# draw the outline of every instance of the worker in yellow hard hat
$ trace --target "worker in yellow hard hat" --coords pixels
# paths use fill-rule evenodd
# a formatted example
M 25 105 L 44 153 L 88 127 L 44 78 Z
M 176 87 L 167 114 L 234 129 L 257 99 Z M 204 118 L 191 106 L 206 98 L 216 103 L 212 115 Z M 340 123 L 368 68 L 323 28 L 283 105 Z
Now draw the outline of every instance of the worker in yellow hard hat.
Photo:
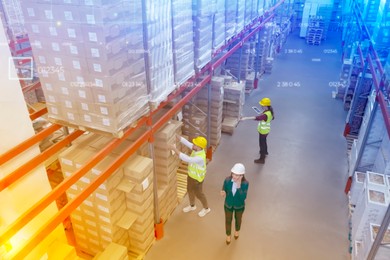
M 203 192 L 203 183 L 206 173 L 206 154 L 205 150 L 207 147 L 207 141 L 205 137 L 199 136 L 193 139 L 192 143 L 183 137 L 177 134 L 177 141 L 181 142 L 184 145 L 192 150 L 192 152 L 190 156 L 187 155 L 178 150 L 175 145 L 171 145 L 171 149 L 178 155 L 180 159 L 188 163 L 187 190 L 189 198 L 190 205 L 184 208 L 183 207 L 183 212 L 188 212 L 196 210 L 195 198 L 198 198 L 202 204 L 203 208 L 198 214 L 202 218 L 212 210 L 209 208 L 207 200 Z
M 258 121 L 259 121 L 257 128 L 259 135 L 260 158 L 255 160 L 254 162 L 257 163 L 264 164 L 265 162 L 266 155 L 268 155 L 267 138 L 271 128 L 271 122 L 274 118 L 274 113 L 273 109 L 271 105 L 271 100 L 268 98 L 264 98 L 259 101 L 259 103 L 263 110 L 263 112 L 259 115 L 255 117 L 242 117 L 241 120 L 245 120 L 252 119 Z

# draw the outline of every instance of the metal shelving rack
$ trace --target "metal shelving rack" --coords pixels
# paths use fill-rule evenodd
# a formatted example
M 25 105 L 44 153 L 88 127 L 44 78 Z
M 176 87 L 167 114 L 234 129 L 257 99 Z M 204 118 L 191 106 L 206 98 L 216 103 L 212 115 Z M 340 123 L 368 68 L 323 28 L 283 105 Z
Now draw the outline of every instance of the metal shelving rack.
M 365 115 L 365 121 L 359 137 L 362 141 L 358 145 L 361 149 L 356 149 L 357 151 L 355 162 L 351 170 L 352 174 L 356 171 L 372 169 L 373 161 L 373 157 L 368 155 L 378 151 L 379 147 L 383 144 L 384 137 L 378 137 L 378 133 L 373 126 L 376 122 L 382 121 L 385 129 L 386 139 L 390 138 L 390 112 L 389 97 L 384 86 L 387 84 L 386 76 L 378 54 L 375 48 L 375 44 L 372 40 L 370 35 L 369 30 L 364 21 L 360 7 L 357 1 L 351 1 L 351 7 L 353 14 L 351 23 L 357 26 L 359 34 L 357 40 L 368 43 L 368 47 L 364 51 L 364 56 L 362 50 L 359 51 L 360 59 L 364 63 L 364 67 L 361 77 L 370 76 L 374 86 L 370 96 L 361 88 L 359 95 L 355 95 L 360 99 L 355 99 L 356 105 L 352 106 L 352 115 L 361 117 L 360 111 L 357 107 L 363 103 L 362 99 L 374 101 L 376 102 L 368 102 L 369 106 L 368 115 Z M 369 252 L 367 259 L 374 259 L 380 247 L 386 231 L 388 229 L 390 221 L 390 205 L 389 205 L 380 227 L 377 235 Z M 363 87 L 359 85 L 358 89 Z
M 34 234 L 27 240 L 22 248 L 13 257 L 18 258 L 23 258 L 37 245 L 60 224 L 64 222 L 73 211 L 97 188 L 147 141 L 152 147 L 154 140 L 154 134 L 177 113 L 179 109 L 187 103 L 196 93 L 210 82 L 214 70 L 223 64 L 227 58 L 240 48 L 246 42 L 263 28 L 265 24 L 273 19 L 275 10 L 285 2 L 281 0 L 275 4 L 261 15 L 253 20 L 223 46 L 214 52 L 212 61 L 207 64 L 194 76 L 184 83 L 154 110 L 139 120 L 134 127 L 125 130 L 121 138 L 113 139 L 105 148 L 89 159 L 85 166 L 79 169 L 71 176 L 67 178 L 6 228 L 0 237 L 0 244 L 4 244 L 47 207 L 57 199 L 113 150 L 140 128 L 147 126 L 147 130 L 142 134 L 98 177 L 85 188 L 80 194 L 70 201 L 50 219 Z M 84 133 L 82 130 L 75 130 L 60 141 L 29 161 L 0 180 L 0 192 L 9 187 L 38 166 L 54 155 Z M 0 156 L 0 165 L 3 165 L 23 152 L 34 146 L 55 131 L 59 130 L 63 126 L 53 123 L 51 126 L 33 136 Z M 43 109 L 31 115 L 30 119 L 34 119 L 46 113 L 47 109 Z M 183 98 L 179 97 L 190 85 L 195 85 Z M 171 104 L 173 99 L 179 99 L 176 104 L 166 110 L 166 105 Z M 153 120 L 155 115 L 164 112 L 158 120 Z

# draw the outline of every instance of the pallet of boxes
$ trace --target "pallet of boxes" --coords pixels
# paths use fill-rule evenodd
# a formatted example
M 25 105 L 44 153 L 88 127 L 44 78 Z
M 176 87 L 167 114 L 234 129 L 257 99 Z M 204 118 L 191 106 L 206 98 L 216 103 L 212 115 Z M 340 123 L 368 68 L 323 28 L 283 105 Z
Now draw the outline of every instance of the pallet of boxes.
M 241 117 L 244 101 L 245 103 L 245 82 L 240 83 L 232 81 L 231 77 L 227 76 L 224 76 L 225 81 L 224 90 L 223 113 L 222 132 L 230 134 L 233 134 L 234 130 L 238 124 Z
M 196 98 L 196 103 L 197 107 L 206 112 L 208 111 L 208 105 L 210 101 L 210 136 L 208 141 L 213 148 L 217 147 L 221 139 L 222 125 L 223 102 L 224 92 L 224 78 L 220 77 L 214 76 L 211 80 L 210 86 L 205 87 L 198 92 Z M 209 100 L 208 93 L 208 87 L 210 87 L 210 98 Z

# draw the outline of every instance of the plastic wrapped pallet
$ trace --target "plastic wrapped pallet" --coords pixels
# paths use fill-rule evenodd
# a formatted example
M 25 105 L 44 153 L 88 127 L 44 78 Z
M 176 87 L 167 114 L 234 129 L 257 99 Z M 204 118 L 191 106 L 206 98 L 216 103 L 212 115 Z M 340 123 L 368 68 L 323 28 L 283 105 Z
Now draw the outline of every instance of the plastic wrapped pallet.
M 145 50 L 147 58 L 148 70 L 148 86 L 150 95 L 150 99 L 153 104 L 157 105 L 167 98 L 168 95 L 175 90 L 173 65 L 172 44 L 172 25 L 171 0 L 164 0 L 158 1 L 150 0 L 146 0 L 144 4 L 144 30 L 147 35 L 144 35 L 145 41 Z M 139 0 L 130 0 L 133 2 L 141 4 Z M 141 16 L 143 12 L 139 12 L 138 15 Z
M 213 23 L 214 23 L 213 28 L 213 50 L 214 52 L 220 48 L 224 45 L 226 36 L 225 35 L 225 22 L 226 18 L 225 11 L 225 0 L 216 0 L 216 14 L 215 12 Z
M 237 23 L 236 18 L 237 8 L 237 4 L 238 0 L 228 0 L 225 2 L 226 30 L 226 41 L 230 40 L 236 33 L 237 31 Z
M 187 80 L 194 75 L 194 40 L 192 14 L 192 0 L 172 0 L 172 21 L 173 49 L 173 60 L 174 64 L 175 84 L 182 84 Z
M 26 22 L 26 27 L 31 41 L 38 72 L 46 99 L 50 118 L 72 126 L 80 126 L 111 133 L 116 135 L 143 115 L 148 112 L 148 94 L 146 85 L 145 64 L 143 52 L 142 24 L 133 22 L 137 20 L 132 11 L 137 10 L 126 1 L 95 2 L 92 7 L 90 1 L 63 1 L 57 3 L 38 1 L 21 1 Z
M 213 17 L 215 13 L 215 0 L 193 0 L 193 12 L 194 30 L 194 47 L 195 61 L 194 63 L 196 72 L 197 71 L 201 70 L 207 63 L 211 61 L 212 52 L 213 30 Z
M 245 16 L 246 0 L 238 0 L 237 3 L 237 8 L 236 21 L 237 25 L 236 30 L 237 28 L 237 32 L 241 32 L 244 28 L 245 24 Z

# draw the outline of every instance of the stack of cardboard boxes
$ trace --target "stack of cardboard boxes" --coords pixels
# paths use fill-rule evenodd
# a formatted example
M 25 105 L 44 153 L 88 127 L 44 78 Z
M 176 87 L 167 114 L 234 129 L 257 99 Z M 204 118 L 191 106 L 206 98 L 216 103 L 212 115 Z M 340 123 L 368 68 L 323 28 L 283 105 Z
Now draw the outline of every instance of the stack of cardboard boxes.
M 130 184 L 132 187 L 131 191 L 126 192 L 126 201 L 127 211 L 131 213 L 131 216 L 136 216 L 134 222 L 130 227 L 128 231 L 129 243 L 128 250 L 138 255 L 144 255 L 153 243 L 155 238 L 154 231 L 154 207 L 153 184 L 153 161 L 149 158 L 136 155 L 134 159 L 127 162 L 123 167 L 124 177 L 122 181 L 123 184 Z
M 71 220 L 78 248 L 88 254 L 95 255 L 103 251 L 112 242 L 124 246 L 131 252 L 137 255 L 144 255 L 154 240 L 154 209 L 153 182 L 153 159 L 134 154 L 122 166 L 105 181 L 71 214 Z M 63 175 L 68 178 L 102 149 L 110 139 L 93 134 L 89 134 L 79 138 L 75 144 L 59 155 Z M 125 141 L 71 187 L 66 193 L 69 200 L 73 199 L 100 175 L 131 145 L 131 141 Z
M 45 95 L 50 117 L 73 126 L 84 126 L 116 134 L 148 111 L 148 96 L 146 84 L 145 67 L 143 50 L 142 23 L 137 23 L 133 12 L 137 10 L 124 1 L 70 1 L 23 1 L 22 6 L 38 72 Z
M 215 147 L 219 144 L 221 136 L 222 122 L 223 103 L 224 89 L 223 90 L 224 82 L 224 78 L 215 76 L 216 77 L 212 77 L 210 85 L 211 89 L 210 96 L 209 100 L 208 93 L 208 89 L 204 88 L 198 92 L 196 99 L 196 103 L 199 108 L 204 111 L 208 112 L 208 102 L 210 102 L 210 135 L 209 142 L 211 146 Z
M 246 78 L 252 70 L 253 66 L 254 65 L 249 62 L 251 61 L 252 63 L 253 59 L 249 59 L 252 54 L 254 45 L 249 42 L 245 42 L 242 47 L 235 52 L 227 59 L 225 67 L 233 75 L 234 75 L 237 79 L 239 75 L 241 80 L 245 80 Z
M 162 220 L 166 221 L 177 205 L 178 202 L 177 197 L 177 179 L 176 174 L 180 161 L 177 155 L 172 154 L 170 146 L 176 144 L 176 134 L 181 134 L 180 130 L 182 123 L 177 121 L 172 120 L 163 127 L 155 136 L 155 140 L 154 147 L 155 157 L 154 159 L 157 179 L 159 215 Z
M 192 14 L 192 0 L 172 0 L 172 24 L 173 32 L 172 30 L 173 42 L 173 56 L 174 66 L 175 84 L 182 84 L 187 80 L 194 75 L 194 40 Z

